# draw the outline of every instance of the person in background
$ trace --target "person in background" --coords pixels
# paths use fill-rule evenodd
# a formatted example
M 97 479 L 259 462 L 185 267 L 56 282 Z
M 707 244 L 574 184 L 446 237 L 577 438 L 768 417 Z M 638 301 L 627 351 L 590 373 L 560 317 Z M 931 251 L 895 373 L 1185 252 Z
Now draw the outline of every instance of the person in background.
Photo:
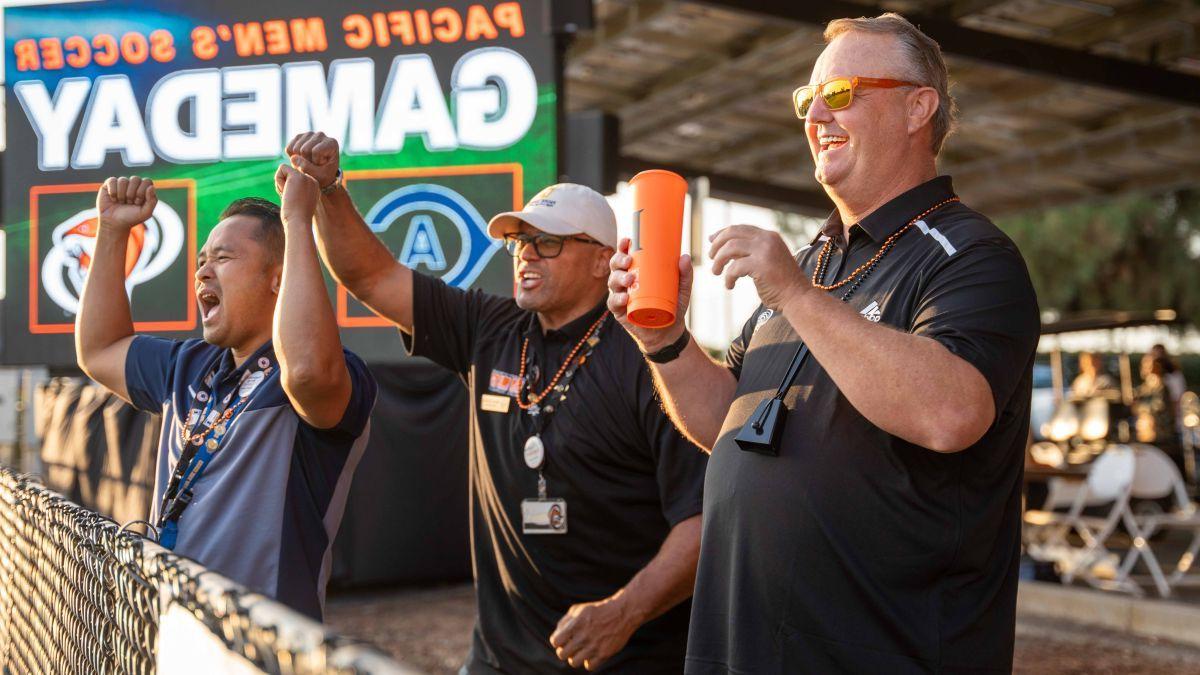
M 1140 442 L 1154 445 L 1170 455 L 1183 471 L 1183 459 L 1177 424 L 1177 405 L 1172 400 L 1166 377 L 1172 365 L 1167 357 L 1149 352 L 1142 357 L 1140 368 L 1142 382 L 1136 390 L 1134 408 L 1136 439 Z
M 1078 357 L 1079 373 L 1073 381 L 1071 387 L 1071 399 L 1076 400 L 1085 400 L 1097 397 L 1116 398 L 1120 396 L 1120 389 L 1116 379 L 1105 370 L 1103 359 L 1100 355 L 1090 352 L 1081 352 Z
M 1149 352 L 1154 358 L 1161 358 L 1164 362 L 1163 367 L 1165 372 L 1163 378 L 1178 418 L 1180 401 L 1187 388 L 1186 381 L 1180 365 L 1163 344 L 1159 343 L 1152 346 Z

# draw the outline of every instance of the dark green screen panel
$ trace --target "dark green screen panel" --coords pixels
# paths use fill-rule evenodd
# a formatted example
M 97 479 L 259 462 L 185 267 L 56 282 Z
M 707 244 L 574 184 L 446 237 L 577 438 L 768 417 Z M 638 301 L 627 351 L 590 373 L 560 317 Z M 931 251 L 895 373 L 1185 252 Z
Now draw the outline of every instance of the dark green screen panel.
M 543 2 L 324 2 L 104 2 L 6 9 L 8 148 L 4 158 L 4 222 L 7 235 L 7 298 L 4 304 L 3 362 L 11 364 L 74 364 L 73 321 L 95 238 L 94 192 L 107 176 L 135 174 L 155 178 L 162 201 L 152 218 L 135 232 L 125 264 L 137 330 L 177 338 L 199 335 L 192 283 L 195 256 L 228 202 L 244 196 L 275 198 L 272 178 L 290 136 L 313 128 L 340 138 L 348 189 L 378 235 L 401 261 L 461 287 L 481 287 L 504 295 L 512 292 L 509 257 L 482 233 L 485 222 L 495 213 L 516 208 L 557 176 L 555 52 L 552 37 L 544 32 Z M 329 282 L 347 346 L 374 362 L 404 359 L 397 332 Z

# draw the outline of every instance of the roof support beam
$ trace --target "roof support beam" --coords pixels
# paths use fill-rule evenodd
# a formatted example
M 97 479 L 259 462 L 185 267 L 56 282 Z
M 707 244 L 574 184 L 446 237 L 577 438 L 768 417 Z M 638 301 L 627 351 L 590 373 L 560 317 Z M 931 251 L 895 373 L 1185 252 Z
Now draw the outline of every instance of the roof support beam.
M 945 53 L 1000 67 L 1010 68 L 1085 85 L 1110 89 L 1131 95 L 1141 95 L 1181 105 L 1200 107 L 1200 78 L 1151 65 L 1089 53 L 1085 51 L 1006 36 L 965 27 L 950 18 L 928 15 L 906 14 L 907 18 L 938 42 Z M 820 25 L 837 18 L 880 14 L 883 8 L 841 0 L 823 0 L 819 2 L 796 2 L 792 0 L 691 0 L 706 5 L 754 13 L 777 19 Z
M 703 176 L 709 179 L 709 193 L 712 197 L 824 218 L 834 207 L 824 191 L 782 187 L 765 182 L 734 176 L 714 173 L 710 171 L 679 165 L 670 165 L 629 156 L 621 156 L 618 161 L 618 173 L 626 180 L 641 171 L 649 169 L 663 169 L 675 172 L 688 179 Z

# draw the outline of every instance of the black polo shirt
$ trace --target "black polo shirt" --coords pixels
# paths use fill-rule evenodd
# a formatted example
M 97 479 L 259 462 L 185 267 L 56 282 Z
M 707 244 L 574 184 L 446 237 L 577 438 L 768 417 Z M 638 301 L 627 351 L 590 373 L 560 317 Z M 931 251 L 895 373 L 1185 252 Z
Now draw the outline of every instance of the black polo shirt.
M 908 443 L 877 428 L 854 408 L 815 359 L 809 359 L 785 398 L 789 411 L 778 458 L 742 451 L 732 440 L 759 402 L 774 394 L 795 350 L 798 336 L 784 317 L 759 307 L 728 351 L 727 365 L 738 378 L 736 395 L 713 452 L 705 488 L 704 529 L 687 658 L 688 673 L 895 673 L 1011 670 L 1020 539 L 1020 486 L 1030 409 L 1031 371 L 1040 324 L 1036 300 L 1023 259 L 1013 243 L 985 217 L 958 202 L 930 214 L 903 236 L 848 301 L 864 319 L 934 339 L 981 371 L 992 388 L 997 420 L 978 443 L 958 453 L 942 454 Z M 825 238 L 836 240 L 824 283 L 840 280 L 877 252 L 884 239 L 929 207 L 953 194 L 949 177 L 939 177 L 902 194 L 851 228 L 848 244 L 841 240 L 842 225 L 835 211 L 817 241 L 798 252 L 799 265 L 810 276 Z M 915 371 L 932 365 L 916 362 L 905 365 Z
M 534 430 L 529 414 L 520 411 L 515 401 L 522 343 L 528 337 L 530 359 L 537 367 L 536 389 L 544 389 L 570 351 L 605 310 L 603 303 L 559 330 L 543 332 L 535 314 L 520 309 L 513 300 L 455 288 L 414 273 L 414 332 L 404 340 L 410 350 L 462 375 L 471 395 L 470 441 L 471 531 L 479 613 L 467 666 L 470 673 L 578 672 L 556 658 L 548 639 L 570 605 L 606 598 L 621 588 L 654 557 L 672 526 L 700 513 L 707 456 L 681 436 L 660 407 L 645 360 L 628 334 L 609 316 L 597 333 L 601 340 L 571 380 L 565 401 L 554 411 L 541 435 L 547 448 L 544 470 L 549 497 L 567 500 L 568 533 L 560 535 L 523 535 L 521 501 L 537 497 L 537 472 L 525 466 L 523 446 Z M 685 602 L 636 631 L 625 649 L 610 660 L 605 669 L 639 673 L 682 672 L 690 605 Z M 505 398 L 509 401 L 504 412 L 485 410 L 485 395 L 490 409 Z

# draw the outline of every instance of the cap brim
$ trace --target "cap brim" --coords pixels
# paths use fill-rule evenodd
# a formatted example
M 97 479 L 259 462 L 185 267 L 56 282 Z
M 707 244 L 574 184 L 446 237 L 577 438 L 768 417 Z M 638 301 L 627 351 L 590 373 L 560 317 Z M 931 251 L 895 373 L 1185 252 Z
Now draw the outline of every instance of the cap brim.
M 521 224 L 525 223 L 545 233 L 562 236 L 584 234 L 581 229 L 567 222 L 544 213 L 534 212 L 516 211 L 498 214 L 489 221 L 487 229 L 488 235 L 494 239 L 501 239 L 508 233 L 519 231 Z

